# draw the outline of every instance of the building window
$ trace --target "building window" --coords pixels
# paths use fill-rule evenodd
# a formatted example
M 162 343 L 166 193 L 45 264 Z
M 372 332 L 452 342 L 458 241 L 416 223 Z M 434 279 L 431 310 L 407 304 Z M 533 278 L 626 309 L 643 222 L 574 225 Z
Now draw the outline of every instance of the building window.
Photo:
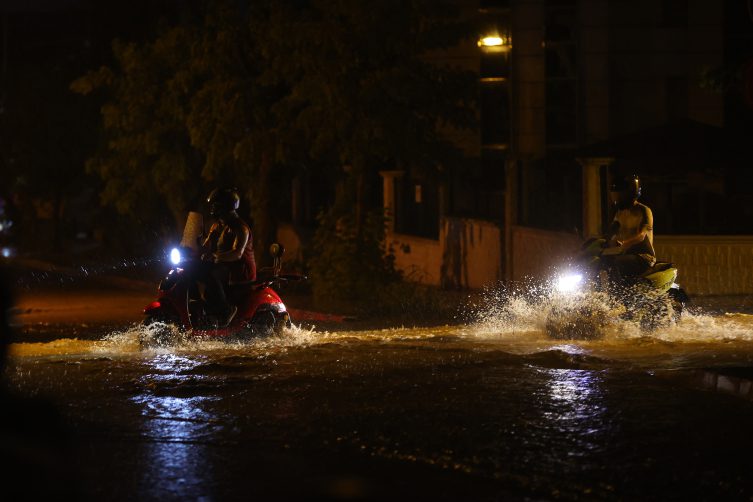
M 578 75 L 577 66 L 577 11 L 575 2 L 567 0 L 548 3 L 546 12 L 545 51 L 546 75 L 546 142 L 548 147 L 575 147 L 578 141 L 577 112 Z
M 666 115 L 668 121 L 686 118 L 688 115 L 688 79 L 685 77 L 671 77 L 666 79 L 665 84 L 665 97 Z
M 688 0 L 661 0 L 661 14 L 660 23 L 661 27 L 670 28 L 686 28 L 688 25 Z
M 510 6 L 510 0 L 480 0 L 479 5 L 479 10 L 483 11 L 488 10 L 508 9 Z
M 486 146 L 497 147 L 508 145 L 510 132 L 509 105 L 507 87 L 507 83 L 500 83 L 495 85 L 486 84 L 481 86 L 480 92 L 481 136 L 482 145 Z
M 574 146 L 577 142 L 577 115 L 576 81 L 547 81 L 546 131 L 547 146 L 556 147 L 560 146 L 565 147 Z
M 437 183 L 431 180 L 415 178 L 409 175 L 395 180 L 396 197 L 395 228 L 397 233 L 412 235 L 433 239 L 437 239 L 439 235 L 439 188 Z

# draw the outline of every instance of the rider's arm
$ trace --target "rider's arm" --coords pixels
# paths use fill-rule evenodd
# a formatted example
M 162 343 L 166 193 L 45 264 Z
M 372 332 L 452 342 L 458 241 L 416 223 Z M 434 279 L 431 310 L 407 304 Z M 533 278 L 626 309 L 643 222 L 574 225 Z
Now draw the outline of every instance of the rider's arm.
M 608 247 L 614 247 L 620 245 L 618 239 L 617 241 L 617 237 L 620 227 L 620 223 L 615 215 L 615 219 L 612 222 L 610 226 L 609 230 L 605 238 Z
M 635 245 L 642 243 L 647 237 L 649 232 L 653 230 L 653 216 L 651 210 L 646 206 L 644 210 L 643 222 L 637 235 L 623 241 L 621 247 L 626 251 Z
M 233 242 L 232 248 L 226 251 L 215 253 L 215 263 L 232 262 L 240 260 L 250 237 L 250 233 L 249 228 L 245 225 L 238 225 L 238 227 L 234 229 L 236 237 Z
M 213 243 L 215 243 L 217 239 L 217 235 L 216 235 L 219 231 L 219 225 L 215 223 L 212 226 L 207 236 L 201 244 L 202 252 L 212 252 Z

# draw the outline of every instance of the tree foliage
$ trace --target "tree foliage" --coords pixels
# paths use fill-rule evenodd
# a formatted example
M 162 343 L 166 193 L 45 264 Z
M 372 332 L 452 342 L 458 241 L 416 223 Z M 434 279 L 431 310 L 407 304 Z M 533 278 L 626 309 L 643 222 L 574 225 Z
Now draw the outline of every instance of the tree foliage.
M 356 231 L 356 227 L 352 214 L 342 216 L 331 210 L 319 215 L 319 229 L 314 236 L 313 245 L 314 254 L 310 261 L 311 272 L 316 298 L 332 301 L 353 300 L 360 301 L 373 300 L 376 293 L 400 277 L 394 267 L 392 255 L 386 249 L 384 235 L 385 221 L 380 211 L 372 210 L 367 214 L 360 236 Z
M 383 0 L 366 4 L 344 0 L 313 0 L 302 7 L 300 1 L 274 2 L 264 34 L 264 51 L 270 62 L 263 77 L 274 82 L 282 81 L 289 92 L 275 105 L 278 116 L 303 137 L 310 159 L 326 159 L 332 167 L 348 166 L 334 205 L 320 219 L 314 245 L 315 258 L 311 262 L 311 272 L 319 296 L 334 297 L 353 296 L 365 298 L 396 277 L 391 259 L 382 241 L 384 233 L 375 231 L 373 214 L 369 214 L 364 192 L 366 183 L 378 170 L 408 165 L 436 177 L 439 165 L 453 163 L 460 155 L 458 151 L 440 132 L 446 124 L 458 128 L 473 128 L 475 124 L 474 102 L 475 75 L 435 64 L 426 58 L 427 52 L 451 46 L 469 32 L 452 6 L 444 2 L 417 0 Z
M 351 163 L 357 172 L 393 164 L 397 159 L 405 164 L 433 165 L 446 160 L 456 151 L 438 132 L 442 124 L 450 123 L 457 127 L 474 127 L 475 119 L 472 105 L 475 87 L 473 74 L 433 64 L 425 58 L 426 52 L 453 45 L 468 28 L 457 20 L 457 13 L 444 2 L 417 0 L 384 0 L 368 3 L 339 0 L 314 0 L 301 9 L 300 2 L 274 2 L 264 36 L 264 46 L 270 62 L 264 76 L 274 81 L 282 80 L 290 90 L 277 106 L 277 111 L 291 127 L 301 131 L 313 159 L 326 156 L 342 163 Z
M 81 99 L 70 95 L 66 85 L 77 72 L 81 54 L 71 53 L 65 65 L 53 60 L 38 65 L 25 63 L 16 67 L 5 76 L 0 103 L 0 196 L 8 197 L 10 191 L 20 196 L 20 216 L 22 221 L 16 223 L 25 228 L 23 236 L 30 242 L 22 242 L 37 252 L 59 247 L 62 239 L 62 220 L 67 199 L 76 196 L 88 183 L 83 164 L 94 143 L 89 138 L 90 126 L 96 121 L 96 111 Z M 42 201 L 50 203 L 52 233 L 42 232 L 38 225 L 36 212 Z M 45 241 L 48 236 L 53 238 L 49 242 Z
M 383 260 L 383 246 L 365 226 L 368 210 L 363 194 L 365 176 L 396 165 L 412 165 L 434 172 L 439 164 L 452 162 L 460 154 L 439 132 L 445 124 L 464 129 L 474 127 L 475 75 L 431 63 L 425 56 L 429 51 L 453 45 L 467 30 L 450 4 L 435 0 L 380 0 L 374 3 L 345 0 L 266 0 L 250 3 L 228 0 L 211 3 L 189 21 L 167 29 L 148 43 L 114 43 L 117 65 L 88 73 L 72 84 L 73 90 L 85 94 L 104 89 L 108 100 L 102 108 L 105 142 L 99 153 L 89 161 L 89 168 L 106 182 L 102 200 L 126 214 L 143 216 L 167 208 L 177 221 L 199 195 L 197 180 L 247 186 L 254 205 L 255 233 L 265 235 L 264 245 L 274 234 L 273 212 L 275 195 L 288 188 L 274 185 L 274 172 L 303 165 L 314 175 L 342 185 L 338 197 L 322 218 L 317 248 L 322 279 L 335 264 L 321 257 L 332 252 L 332 246 L 344 246 L 356 259 L 344 275 L 359 273 L 354 269 L 371 264 L 381 271 L 391 268 Z M 354 229 L 343 234 L 342 224 Z M 346 175 L 341 167 L 351 167 Z
M 263 203 L 270 188 L 267 173 L 271 168 L 275 149 L 269 115 L 274 93 L 257 78 L 260 65 L 248 25 L 248 10 L 239 3 L 220 2 L 212 4 L 197 17 L 165 30 L 152 41 L 138 44 L 115 41 L 113 49 L 117 65 L 90 72 L 72 83 L 71 89 L 85 95 L 100 89 L 105 92 L 106 101 L 102 108 L 104 139 L 103 147 L 88 163 L 88 169 L 104 179 L 102 201 L 117 208 L 120 213 L 144 219 L 168 210 L 178 226 L 188 209 L 197 206 L 208 185 L 237 185 L 254 201 L 254 215 L 261 226 L 270 216 L 270 208 Z
M 179 220 L 190 200 L 196 196 L 196 181 L 202 165 L 192 150 L 185 125 L 186 103 L 191 87 L 190 76 L 181 67 L 187 58 L 189 32 L 184 28 L 174 28 L 152 43 L 141 45 L 116 41 L 113 45 L 114 54 L 119 66 L 118 70 L 104 67 L 72 82 L 71 88 L 76 92 L 87 94 L 97 88 L 107 88 L 110 98 L 101 108 L 105 139 L 104 148 L 87 162 L 88 169 L 102 178 L 104 185 L 101 196 L 104 203 L 113 205 L 120 213 L 141 219 L 147 219 L 167 209 Z

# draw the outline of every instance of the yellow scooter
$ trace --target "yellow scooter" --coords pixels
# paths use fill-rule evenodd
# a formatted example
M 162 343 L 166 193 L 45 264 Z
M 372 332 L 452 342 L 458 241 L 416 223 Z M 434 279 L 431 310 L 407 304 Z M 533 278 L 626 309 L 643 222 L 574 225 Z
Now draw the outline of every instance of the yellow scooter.
M 672 263 L 658 262 L 638 277 L 620 277 L 610 269 L 604 257 L 610 253 L 605 239 L 590 239 L 584 243 L 574 261 L 574 267 L 567 273 L 559 276 L 553 284 L 554 301 L 547 317 L 546 330 L 549 336 L 560 339 L 590 339 L 603 337 L 606 326 L 616 319 L 635 321 L 645 330 L 649 331 L 679 320 L 690 298 L 677 282 L 678 270 Z

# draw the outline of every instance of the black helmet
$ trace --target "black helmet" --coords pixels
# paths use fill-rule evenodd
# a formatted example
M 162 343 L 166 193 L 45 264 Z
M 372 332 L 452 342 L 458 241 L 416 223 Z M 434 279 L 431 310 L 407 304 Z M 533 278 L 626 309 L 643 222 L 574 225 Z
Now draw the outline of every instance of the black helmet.
M 211 216 L 216 217 L 224 215 L 237 210 L 240 204 L 240 196 L 235 188 L 217 188 L 210 193 L 207 199 Z
M 635 200 L 639 198 L 641 194 L 641 186 L 640 179 L 637 175 L 633 174 L 615 179 L 610 187 L 610 192 L 619 192 L 624 194 L 628 198 Z

